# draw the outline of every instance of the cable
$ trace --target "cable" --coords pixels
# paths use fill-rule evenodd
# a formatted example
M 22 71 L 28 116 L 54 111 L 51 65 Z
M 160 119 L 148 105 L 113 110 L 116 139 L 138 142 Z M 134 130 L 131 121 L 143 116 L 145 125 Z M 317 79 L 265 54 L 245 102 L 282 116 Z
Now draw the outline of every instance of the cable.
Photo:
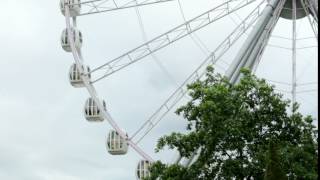
M 290 38 L 278 35 L 271 35 L 271 37 L 280 39 L 284 39 L 287 40 L 292 41 L 292 38 Z
M 189 34 L 189 35 L 194 43 L 195 43 L 196 47 L 197 45 L 201 51 L 206 55 L 210 54 L 210 50 L 209 49 L 197 35 L 196 33 L 192 33 L 194 34 Z M 178 0 L 178 2 L 180 13 L 184 21 L 185 24 L 187 21 L 186 16 L 185 18 L 185 14 L 183 10 L 182 4 L 180 0 Z M 195 38 L 197 38 L 198 42 L 197 42 Z
M 287 47 L 275 45 L 273 44 L 267 44 L 267 46 L 276 48 L 283 49 L 290 51 L 292 51 L 292 49 Z
M 172 82 L 173 84 L 177 85 L 177 83 L 175 79 L 165 67 L 161 62 L 157 56 L 153 53 L 152 52 L 151 56 L 154 60 L 156 63 L 160 68 L 167 76 Z M 139 9 L 139 7 L 135 7 L 135 11 L 137 15 L 139 24 L 142 34 L 143 40 L 144 42 L 148 42 L 147 33 L 146 35 L 145 27 L 143 23 L 141 15 Z M 138 4 L 138 2 L 139 1 L 135 0 L 136 4 Z
M 284 85 L 291 86 L 292 86 L 292 84 L 284 82 L 277 81 L 266 79 L 264 79 L 270 82 Z
M 318 82 L 309 82 L 305 83 L 301 83 L 297 84 L 297 86 L 301 86 L 314 85 L 318 84 Z
M 299 73 L 297 77 L 297 81 L 299 81 L 307 71 L 310 67 L 311 69 L 311 67 L 309 63 L 306 63 L 303 68 L 303 71 Z M 312 58 L 309 57 L 313 57 L 309 54 L 308 53 L 309 56 L 304 58 L 308 61 L 308 60 Z M 299 53 L 298 53 L 298 54 L 302 55 Z
M 316 39 L 316 37 L 305 37 L 303 38 L 297 38 L 297 40 L 301 40 L 312 39 Z
M 304 93 L 315 92 L 319 90 L 317 89 L 312 89 L 308 90 L 305 90 L 296 92 L 300 94 L 300 93 Z
M 242 22 L 243 20 L 237 12 L 234 12 L 234 13 L 238 19 Z M 231 14 L 230 16 L 229 16 L 231 20 L 236 24 L 234 25 L 238 25 L 238 24 L 234 19 Z M 248 33 L 247 32 L 244 34 L 248 36 Z

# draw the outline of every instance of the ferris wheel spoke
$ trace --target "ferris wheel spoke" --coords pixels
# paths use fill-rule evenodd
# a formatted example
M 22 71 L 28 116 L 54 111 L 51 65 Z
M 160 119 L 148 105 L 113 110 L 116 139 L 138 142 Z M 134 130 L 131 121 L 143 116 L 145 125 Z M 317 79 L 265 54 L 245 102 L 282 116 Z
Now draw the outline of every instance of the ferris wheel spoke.
M 314 6 L 310 5 L 309 0 L 301 0 L 301 3 L 304 10 L 307 16 L 308 20 L 310 24 L 314 34 L 317 40 L 318 40 L 318 13 L 315 13 Z M 309 9 L 314 12 L 311 14 L 309 10 Z M 313 18 L 310 17 L 312 14 Z
M 92 73 L 105 68 L 106 67 L 110 67 L 103 71 L 103 75 L 94 80 L 93 83 L 97 82 L 106 77 L 128 66 L 137 62 L 142 59 L 167 46 L 181 39 L 194 32 L 199 30 L 216 21 L 244 7 L 256 1 L 257 0 L 230 0 L 190 20 L 155 38 L 150 41 L 145 43 L 134 49 L 94 69 L 88 73 Z M 117 65 L 121 64 L 121 66 Z
M 82 6 L 82 10 L 80 14 L 77 16 L 81 16 L 94 14 L 101 13 L 118 10 L 136 7 L 149 5 L 166 2 L 173 1 L 175 0 L 145 0 L 141 1 L 135 0 L 128 0 L 119 2 L 116 0 L 91 0 L 89 1 L 85 1 L 74 5 L 80 5 Z
M 234 30 L 202 63 L 200 65 L 178 88 L 160 107 L 133 135 L 130 139 L 135 139 L 141 132 L 145 132 L 138 138 L 139 139 L 135 142 L 139 143 L 150 133 L 152 129 L 156 127 L 159 123 L 174 106 L 184 97 L 187 92 L 186 85 L 196 81 L 200 79 L 205 75 L 207 66 L 215 64 L 230 48 L 256 21 L 260 17 L 261 13 L 260 8 L 263 4 L 263 2 L 261 2 Z
M 200 50 L 201 51 L 207 56 L 209 53 L 210 55 L 210 51 L 209 49 L 202 40 L 198 37 L 196 33 L 192 33 L 194 34 L 190 34 L 190 37 L 191 39 L 194 43 Z M 184 22 L 187 22 L 187 20 L 184 12 L 183 9 L 182 5 L 181 0 L 177 0 L 179 8 L 180 13 Z

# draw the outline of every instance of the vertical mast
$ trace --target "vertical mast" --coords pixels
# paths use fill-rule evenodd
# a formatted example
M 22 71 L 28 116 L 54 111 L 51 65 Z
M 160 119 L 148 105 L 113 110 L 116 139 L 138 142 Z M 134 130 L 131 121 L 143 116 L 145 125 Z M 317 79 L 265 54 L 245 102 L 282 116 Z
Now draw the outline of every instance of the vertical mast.
M 292 35 L 292 108 L 294 108 L 294 105 L 296 101 L 296 89 L 297 85 L 296 74 L 296 37 L 297 39 L 296 30 L 296 11 L 297 9 L 296 4 L 296 0 L 292 0 Z

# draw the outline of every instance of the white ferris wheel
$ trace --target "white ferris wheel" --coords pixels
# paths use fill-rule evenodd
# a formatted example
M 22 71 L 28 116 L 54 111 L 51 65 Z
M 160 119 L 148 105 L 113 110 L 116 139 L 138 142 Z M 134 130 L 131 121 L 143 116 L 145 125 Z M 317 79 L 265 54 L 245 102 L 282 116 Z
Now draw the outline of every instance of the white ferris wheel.
M 316 50 L 318 46 L 318 0 L 221 0 L 221 3 L 200 14 L 189 19 L 185 17 L 181 0 L 60 0 L 60 7 L 61 11 L 65 17 L 66 27 L 61 34 L 61 46 L 67 52 L 72 53 L 74 60 L 69 72 L 69 79 L 72 86 L 76 88 L 84 88 L 88 91 L 89 95 L 84 107 L 84 115 L 86 120 L 90 122 L 100 122 L 107 121 L 113 129 L 108 134 L 106 140 L 106 146 L 110 155 L 126 155 L 129 148 L 141 156 L 141 161 L 137 164 L 135 173 L 138 180 L 149 175 L 148 167 L 155 160 L 140 147 L 140 143 L 159 123 L 187 95 L 186 85 L 202 78 L 208 65 L 219 66 L 219 63 L 224 63 L 225 68 L 223 73 L 229 78 L 232 83 L 237 83 L 240 77 L 240 69 L 244 67 L 256 72 L 267 47 L 281 48 L 289 51 L 293 66 L 287 67 L 292 73 L 291 82 L 286 84 L 292 89 L 288 92 L 295 103 L 298 92 L 307 92 L 315 90 L 305 89 L 299 91 L 299 85 L 304 86 L 312 84 L 317 85 L 317 81 L 301 84 L 297 83 L 297 51 L 303 49 Z M 155 53 L 185 38 L 189 36 L 202 51 L 208 51 L 206 58 L 193 67 L 193 71 L 176 88 L 166 100 L 145 121 L 141 120 L 134 129 L 134 133 L 129 134 L 120 127 L 117 122 L 117 117 L 112 117 L 109 112 L 108 106 L 113 106 L 99 96 L 95 85 L 117 72 L 125 70 L 126 68 L 151 56 L 156 59 Z M 85 64 L 82 54 L 83 35 L 77 26 L 77 22 L 81 17 L 125 9 L 151 6 L 156 7 L 163 3 L 173 3 L 178 2 L 180 12 L 184 20 L 182 24 L 168 30 L 150 40 L 145 39 L 145 43 L 111 60 L 107 61 L 96 67 L 92 68 Z M 219 22 L 248 7 L 252 7 L 244 12 L 246 13 L 235 26 L 212 51 L 208 50 L 205 45 L 195 33 L 208 26 Z M 289 20 L 291 25 L 290 32 L 291 38 L 279 36 L 273 34 L 274 29 L 281 18 Z M 312 32 L 312 37 L 297 38 L 297 23 L 299 19 L 304 19 Z M 240 46 L 236 48 L 235 56 L 228 63 L 221 60 L 242 37 L 244 39 Z M 179 163 L 185 166 L 190 165 L 196 158 L 196 151 L 192 159 L 187 159 L 177 155 L 173 163 Z M 293 45 L 289 48 L 269 43 L 272 38 L 285 39 Z M 297 41 L 311 39 L 315 44 L 301 47 L 297 47 Z M 140 19 L 141 30 L 144 31 L 139 10 L 135 9 Z M 282 84 L 277 79 L 270 82 Z

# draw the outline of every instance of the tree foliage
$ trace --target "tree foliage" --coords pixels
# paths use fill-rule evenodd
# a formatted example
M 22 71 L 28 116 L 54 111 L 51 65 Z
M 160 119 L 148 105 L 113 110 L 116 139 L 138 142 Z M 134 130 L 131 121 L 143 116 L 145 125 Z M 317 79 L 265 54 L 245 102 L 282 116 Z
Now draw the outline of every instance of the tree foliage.
M 267 163 L 266 170 L 264 178 L 264 180 L 287 180 L 286 174 L 284 173 L 283 168 L 281 164 L 281 161 L 279 153 L 279 147 L 277 143 L 278 142 L 270 142 L 268 155 L 267 158 Z
M 194 152 L 201 148 L 201 152 L 197 160 L 189 167 L 183 167 L 179 165 L 167 165 L 157 161 L 150 169 L 152 175 L 146 180 L 155 180 L 159 178 L 163 180 L 192 180 L 201 179 L 205 180 L 220 179 L 264 179 L 267 166 L 270 161 L 268 154 L 277 153 L 279 166 L 289 179 L 317 179 L 317 161 L 318 155 L 317 130 L 312 124 L 313 119 L 309 116 L 304 117 L 298 111 L 298 105 L 295 105 L 293 112 L 289 111 L 290 101 L 284 100 L 281 94 L 275 92 L 273 86 L 267 84 L 265 80 L 257 78 L 247 70 L 242 70 L 242 78 L 237 85 L 230 84 L 227 78 L 215 73 L 213 67 L 207 67 L 206 79 L 197 81 L 187 86 L 191 99 L 188 103 L 178 109 L 176 113 L 188 121 L 187 129 L 189 133 L 185 134 L 175 132 L 159 139 L 156 151 L 160 151 L 166 146 L 172 149 L 177 149 L 183 157 L 191 157 Z M 277 142 L 276 152 L 269 148 L 271 142 Z

